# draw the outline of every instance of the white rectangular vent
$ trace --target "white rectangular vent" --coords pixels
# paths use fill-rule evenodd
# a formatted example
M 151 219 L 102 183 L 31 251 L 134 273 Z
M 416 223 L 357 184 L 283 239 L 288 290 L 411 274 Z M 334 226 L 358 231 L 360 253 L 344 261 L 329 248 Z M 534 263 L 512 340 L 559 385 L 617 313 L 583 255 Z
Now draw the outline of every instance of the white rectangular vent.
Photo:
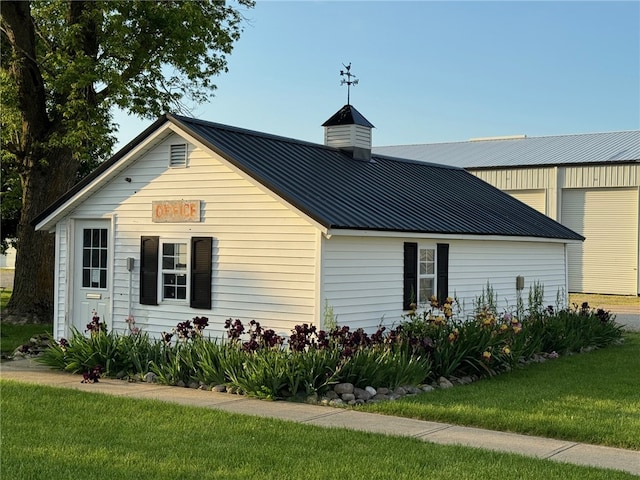
M 169 167 L 187 167 L 187 144 L 171 144 L 170 146 L 170 150 Z

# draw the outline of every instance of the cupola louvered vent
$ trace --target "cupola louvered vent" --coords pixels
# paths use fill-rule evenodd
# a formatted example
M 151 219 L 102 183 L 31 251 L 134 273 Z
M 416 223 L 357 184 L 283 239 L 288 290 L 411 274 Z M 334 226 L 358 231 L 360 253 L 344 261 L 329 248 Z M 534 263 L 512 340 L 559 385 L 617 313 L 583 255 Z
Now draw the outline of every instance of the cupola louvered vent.
M 325 145 L 337 148 L 345 152 L 355 159 L 369 161 L 371 158 L 371 149 L 372 142 L 371 135 L 371 131 L 374 126 L 351 105 L 347 104 L 323 124 L 325 131 Z
M 173 168 L 187 167 L 187 144 L 170 144 L 169 166 Z

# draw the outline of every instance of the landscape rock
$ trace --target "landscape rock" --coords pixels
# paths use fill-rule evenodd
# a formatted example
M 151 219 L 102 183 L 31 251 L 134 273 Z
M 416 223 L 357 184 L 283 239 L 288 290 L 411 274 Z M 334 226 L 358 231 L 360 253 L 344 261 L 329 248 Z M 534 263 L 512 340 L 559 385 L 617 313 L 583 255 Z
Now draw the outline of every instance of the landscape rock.
M 422 391 L 425 392 L 431 392 L 435 390 L 435 388 L 433 386 L 429 385 L 425 385 L 423 386 L 422 387 Z
M 370 399 L 376 393 L 372 394 L 367 390 L 366 389 L 354 388 L 354 392 L 355 398 L 361 400 L 366 401 Z M 376 390 L 370 387 L 368 388 L 370 388 L 375 391 Z
M 349 403 L 347 402 L 355 401 L 356 397 L 355 396 L 353 393 L 345 393 L 341 395 L 341 397 L 343 401 Z
M 398 387 L 394 390 L 393 395 L 394 395 L 398 398 L 404 396 L 408 393 L 406 389 L 403 387 Z
M 438 380 L 438 386 L 443 389 L 445 389 L 450 388 L 454 386 L 453 383 L 446 378 L 444 377 L 440 377 Z
M 334 386 L 334 392 L 339 395 L 346 394 L 352 394 L 354 391 L 354 385 L 351 383 L 340 383 Z
M 143 381 L 149 383 L 156 383 L 157 381 L 157 376 L 156 374 L 152 372 L 149 372 L 145 374 L 143 378 Z
M 324 398 L 328 399 L 329 400 L 337 399 L 338 397 L 338 392 L 337 394 L 334 390 L 330 390 L 325 393 Z
M 212 389 L 213 392 L 224 393 L 227 391 L 227 387 L 224 385 L 214 385 Z
M 381 387 L 377 389 L 377 394 L 386 395 L 388 395 L 390 392 L 389 388 Z
M 372 397 L 376 395 L 377 393 L 376 389 L 371 386 L 366 386 L 365 389 L 370 395 L 370 397 Z
M 372 396 L 372 400 L 380 401 L 385 400 L 389 400 L 389 395 L 380 393 L 377 393 L 373 398 Z
M 403 387 L 407 393 L 407 394 L 414 395 L 421 393 L 422 391 L 421 389 L 415 386 L 408 385 Z

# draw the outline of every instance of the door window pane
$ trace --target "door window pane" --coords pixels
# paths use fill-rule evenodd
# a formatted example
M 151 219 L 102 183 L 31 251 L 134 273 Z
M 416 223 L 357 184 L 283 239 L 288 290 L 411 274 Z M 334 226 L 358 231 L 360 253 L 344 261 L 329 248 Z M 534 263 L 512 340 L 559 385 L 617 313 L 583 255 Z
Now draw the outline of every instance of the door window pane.
M 107 229 L 101 228 L 88 228 L 83 230 L 82 273 L 82 286 L 86 288 L 107 288 L 107 272 L 108 254 Z

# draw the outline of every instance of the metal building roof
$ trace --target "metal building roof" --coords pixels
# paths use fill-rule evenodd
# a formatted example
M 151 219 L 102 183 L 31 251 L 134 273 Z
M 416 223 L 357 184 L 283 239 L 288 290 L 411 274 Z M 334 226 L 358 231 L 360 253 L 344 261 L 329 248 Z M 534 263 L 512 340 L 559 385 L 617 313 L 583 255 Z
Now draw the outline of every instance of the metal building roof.
M 326 228 L 425 233 L 512 236 L 579 240 L 583 237 L 460 168 L 375 155 L 369 161 L 355 160 L 343 151 L 335 148 L 179 116 L 165 115 L 112 158 L 103 164 L 36 219 L 34 224 L 43 221 L 58 208 L 64 208 L 71 199 L 165 123 L 170 122 L 199 141 Z
M 388 146 L 374 147 L 374 153 L 455 166 L 468 169 L 481 168 L 494 168 L 618 162 L 640 162 L 640 131 L 622 131 L 618 132 L 532 137 L 513 137 L 506 139 L 473 140 L 461 142 Z

